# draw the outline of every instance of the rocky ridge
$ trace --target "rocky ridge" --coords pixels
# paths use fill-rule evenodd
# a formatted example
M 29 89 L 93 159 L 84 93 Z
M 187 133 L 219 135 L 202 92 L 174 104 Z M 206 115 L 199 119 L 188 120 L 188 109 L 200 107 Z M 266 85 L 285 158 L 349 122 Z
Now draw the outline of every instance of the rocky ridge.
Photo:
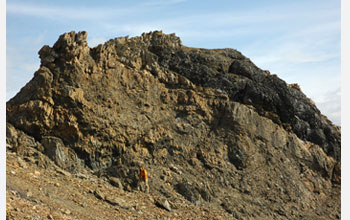
M 31 81 L 13 98 L 7 102 L 7 152 L 15 152 L 17 156 L 41 169 L 55 167 L 71 174 L 90 173 L 115 186 L 105 190 L 104 195 L 114 188 L 124 192 L 136 193 L 137 171 L 140 166 L 145 166 L 150 174 L 150 195 L 168 199 L 167 203 L 162 199 L 156 201 L 153 208 L 157 213 L 157 206 L 166 206 L 170 213 L 177 213 L 171 207 L 179 207 L 178 202 L 185 201 L 194 211 L 199 208 L 208 207 L 234 219 L 340 219 L 340 128 L 332 124 L 301 91 L 297 84 L 288 84 L 268 71 L 259 69 L 250 60 L 234 49 L 217 49 L 213 50 L 185 47 L 175 34 L 168 35 L 158 31 L 143 34 L 139 37 L 119 37 L 93 48 L 88 47 L 86 32 L 73 32 L 62 34 L 52 47 L 46 45 L 39 51 L 41 65 Z M 94 196 L 114 207 L 114 203 L 103 197 L 99 190 Z

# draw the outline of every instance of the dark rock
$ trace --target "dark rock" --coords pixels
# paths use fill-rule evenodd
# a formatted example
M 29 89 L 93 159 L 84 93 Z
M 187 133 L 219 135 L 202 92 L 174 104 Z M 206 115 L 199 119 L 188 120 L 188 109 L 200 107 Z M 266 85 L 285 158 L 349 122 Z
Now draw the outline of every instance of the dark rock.
M 332 181 L 338 184 L 342 183 L 341 182 L 341 164 L 338 162 L 334 165 L 332 177 Z
M 81 167 L 81 162 L 73 150 L 64 146 L 62 140 L 56 137 L 48 136 L 44 136 L 41 141 L 42 145 L 43 145 L 45 150 L 44 151 L 47 156 L 51 159 L 60 167 L 67 170 L 71 171 L 71 172 L 79 170 Z
M 114 206 L 117 206 L 124 209 L 129 210 L 133 209 L 134 206 L 133 203 L 134 202 L 126 201 L 124 199 L 116 197 L 112 195 L 106 195 L 104 199 L 105 201 Z
M 103 200 L 105 200 L 106 196 L 104 192 L 102 190 L 98 189 L 97 188 L 94 192 L 94 194 L 96 197 L 97 198 Z
M 34 148 L 40 150 L 42 150 L 42 146 L 41 146 L 36 142 L 34 138 L 28 135 L 21 131 L 17 130 L 14 126 L 9 123 L 6 123 L 6 143 L 11 146 L 14 147 L 14 151 L 20 154 L 24 154 L 24 153 L 27 149 L 28 148 Z
M 120 189 L 123 189 L 123 186 L 120 179 L 115 177 L 109 177 L 109 182 L 114 186 Z
M 189 201 L 195 204 L 199 203 L 200 201 L 200 194 L 196 188 L 192 185 L 186 182 L 184 182 L 176 185 L 175 186 L 176 191 Z

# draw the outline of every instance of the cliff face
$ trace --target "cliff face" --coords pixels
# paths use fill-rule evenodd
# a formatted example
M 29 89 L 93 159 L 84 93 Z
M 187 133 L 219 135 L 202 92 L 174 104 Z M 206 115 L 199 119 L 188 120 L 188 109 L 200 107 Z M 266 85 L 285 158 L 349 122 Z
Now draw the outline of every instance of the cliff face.
M 173 34 L 168 35 L 155 31 L 134 38 L 122 37 L 111 40 L 94 48 L 89 48 L 86 40 L 87 32 L 72 32 L 61 35 L 53 47 L 45 46 L 39 51 L 41 66 L 32 79 L 18 94 L 7 103 L 7 148 L 26 158 L 33 149 L 44 156 L 36 163 L 49 167 L 46 156 L 58 166 L 72 173 L 92 170 L 100 176 L 119 178 L 123 190 L 134 191 L 137 183 L 136 174 L 140 166 L 146 167 L 150 174 L 150 194 L 165 196 L 174 205 L 179 195 L 195 206 L 217 206 L 235 219 L 326 219 L 340 217 L 340 129 L 331 123 L 302 92 L 297 85 L 289 85 L 275 75 L 260 69 L 238 51 L 231 49 L 200 49 L 183 46 L 180 39 Z

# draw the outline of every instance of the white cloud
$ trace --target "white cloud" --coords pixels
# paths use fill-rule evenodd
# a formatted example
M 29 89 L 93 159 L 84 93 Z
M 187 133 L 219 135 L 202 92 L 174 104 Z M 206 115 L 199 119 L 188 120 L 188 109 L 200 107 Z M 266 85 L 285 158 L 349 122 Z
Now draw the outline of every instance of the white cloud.
M 270 65 L 281 62 L 292 63 L 321 62 L 340 57 L 340 28 L 337 23 L 332 23 L 332 25 L 325 25 L 322 30 L 318 27 L 308 27 L 308 31 L 301 30 L 297 30 L 292 33 L 289 32 L 283 35 L 278 35 L 269 39 L 259 40 L 243 49 L 261 65 Z
M 315 47 L 312 42 L 301 42 L 297 39 L 293 39 L 295 40 L 286 41 L 279 44 L 276 43 L 276 46 L 266 47 L 258 46 L 255 48 L 260 48 L 260 51 L 253 48 L 243 49 L 246 54 L 258 65 L 263 66 L 272 66 L 278 64 L 290 64 L 315 63 L 319 63 L 324 62 L 328 60 L 334 59 L 338 59 L 340 56 L 340 51 L 334 46 L 333 50 L 328 47 L 330 46 L 319 47 Z
M 337 90 L 329 91 L 327 92 L 318 97 L 318 100 L 314 100 L 316 104 L 316 106 L 320 109 L 321 113 L 327 116 L 333 123 L 337 125 L 341 125 L 341 93 L 340 88 L 335 89 Z
M 56 20 L 60 19 L 65 21 L 68 20 L 95 20 L 97 19 L 104 20 L 112 18 L 119 17 L 127 15 L 131 13 L 135 13 L 136 8 L 118 8 L 120 9 L 104 7 L 106 8 L 87 8 L 83 7 L 79 8 L 71 7 L 65 7 L 57 6 L 53 7 L 41 5 L 22 4 L 12 3 L 8 3 L 6 10 L 8 14 L 23 15 L 31 16 L 36 17 L 42 17 Z
M 39 69 L 40 63 L 38 57 L 34 58 L 28 54 L 23 52 L 23 48 L 19 48 L 8 44 L 6 54 L 6 100 L 8 100 L 14 96 L 33 76 L 34 72 Z M 34 37 L 32 41 L 35 41 Z
M 90 40 L 88 37 L 88 43 L 89 47 L 94 47 L 100 44 L 102 44 L 106 42 L 107 40 L 106 38 L 102 37 L 92 37 Z
M 177 4 L 186 2 L 186 0 L 166 0 L 168 1 L 160 0 L 150 0 L 143 3 L 144 6 L 165 6 Z
M 327 54 L 321 52 L 317 54 L 313 54 L 308 50 L 294 50 L 296 51 L 291 51 L 286 55 L 285 60 L 286 62 L 297 63 L 303 63 L 316 62 L 320 62 L 335 58 L 339 57 L 341 55 L 338 53 Z

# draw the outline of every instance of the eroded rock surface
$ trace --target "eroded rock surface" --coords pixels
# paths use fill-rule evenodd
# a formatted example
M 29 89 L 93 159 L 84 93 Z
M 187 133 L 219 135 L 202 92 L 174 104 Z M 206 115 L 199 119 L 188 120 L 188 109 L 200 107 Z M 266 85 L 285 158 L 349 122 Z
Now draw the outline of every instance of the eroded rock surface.
M 168 35 L 158 31 L 143 34 L 137 38 L 119 37 L 93 48 L 88 47 L 86 32 L 73 32 L 62 34 L 52 47 L 46 45 L 39 51 L 41 65 L 31 81 L 13 98 L 7 102 L 7 150 L 15 152 L 21 157 L 29 157 L 32 148 L 43 166 L 57 166 L 72 173 L 88 170 L 95 173 L 100 178 L 106 178 L 124 192 L 136 191 L 138 168 L 143 165 L 149 172 L 150 194 L 168 198 L 172 208 L 176 207 L 175 198 L 182 197 L 195 207 L 215 207 L 235 219 L 335 219 L 340 216 L 340 128 L 332 124 L 301 91 L 297 84 L 289 85 L 275 75 L 260 69 L 238 51 L 231 49 L 219 49 L 211 50 L 186 47 L 175 34 Z M 102 199 L 112 205 L 117 198 Z M 171 210 L 167 215 L 177 214 Z

